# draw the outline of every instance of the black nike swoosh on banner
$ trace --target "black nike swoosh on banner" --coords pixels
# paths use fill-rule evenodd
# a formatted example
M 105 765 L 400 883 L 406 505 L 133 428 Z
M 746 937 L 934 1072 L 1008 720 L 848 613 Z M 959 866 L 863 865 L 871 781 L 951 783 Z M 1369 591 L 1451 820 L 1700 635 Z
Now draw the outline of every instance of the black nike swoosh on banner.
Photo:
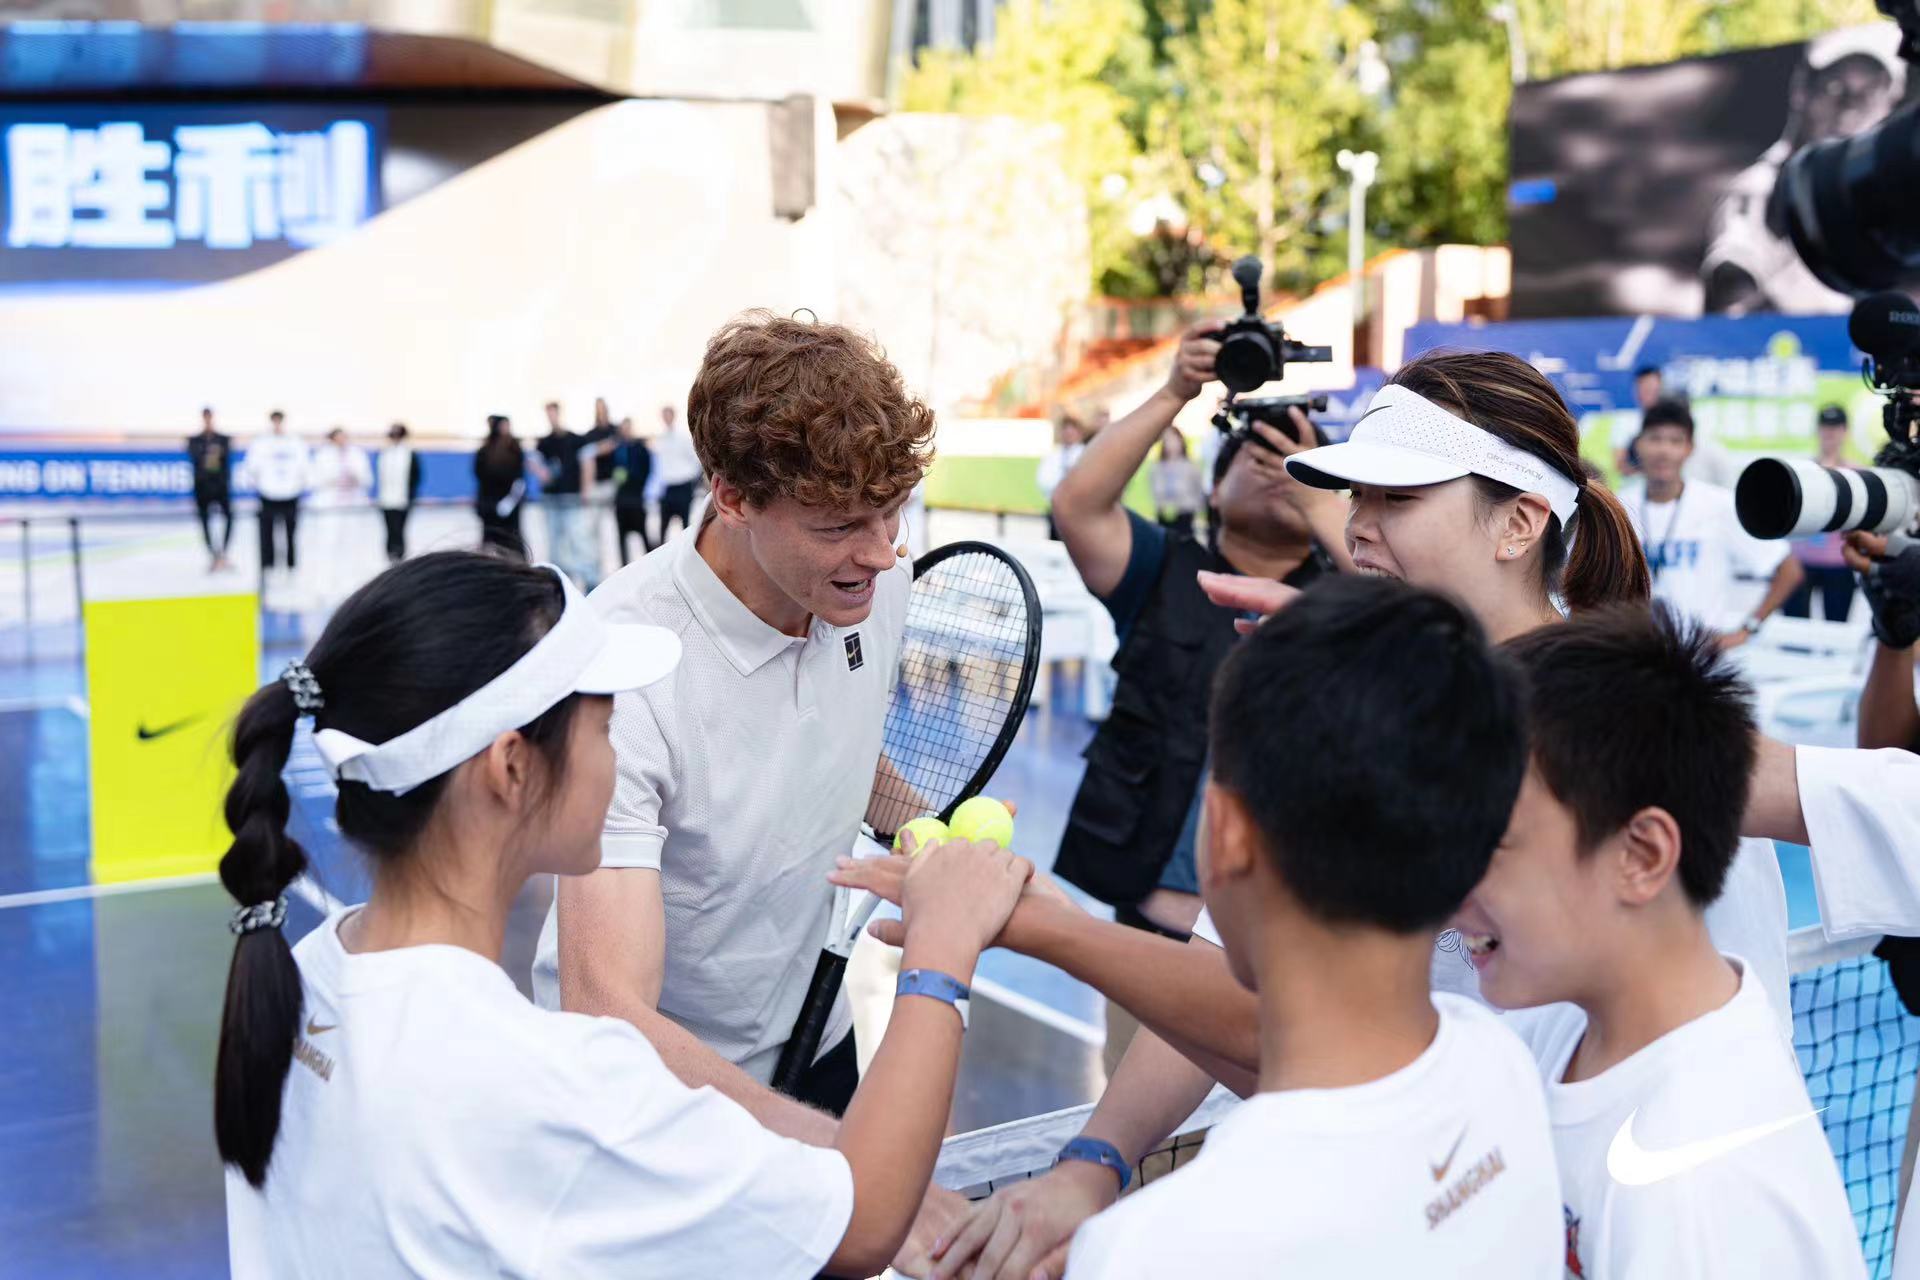
M 143 723 L 137 727 L 137 738 L 142 741 L 151 741 L 171 734 L 194 723 L 203 716 L 197 714 L 156 729 L 150 729 Z

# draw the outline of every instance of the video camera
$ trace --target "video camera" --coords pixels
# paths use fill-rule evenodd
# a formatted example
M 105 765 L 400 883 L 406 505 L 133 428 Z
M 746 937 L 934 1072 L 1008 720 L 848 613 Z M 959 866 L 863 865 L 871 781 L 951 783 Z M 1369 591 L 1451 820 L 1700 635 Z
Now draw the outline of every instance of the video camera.
M 1328 404 L 1326 395 L 1281 395 L 1242 399 L 1243 394 L 1282 377 L 1289 362 L 1331 362 L 1331 346 L 1308 346 L 1290 339 L 1281 326 L 1267 323 L 1260 311 L 1260 285 L 1263 269 L 1258 257 L 1248 255 L 1234 262 L 1231 273 L 1241 289 L 1244 313 L 1221 329 L 1215 372 L 1229 392 L 1213 420 L 1214 427 L 1230 437 L 1243 437 L 1271 449 L 1252 427 L 1255 422 L 1264 422 L 1299 440 L 1287 409 L 1324 412 Z
M 1813 143 L 1794 153 L 1782 168 L 1769 201 L 1766 220 L 1774 227 L 1784 226 L 1802 260 L 1822 282 L 1839 292 L 1857 296 L 1876 290 L 1897 288 L 1920 277 L 1920 219 L 1915 216 L 1915 193 L 1920 191 L 1920 102 L 1900 109 L 1861 134 Z M 1920 0 L 1875 0 L 1880 11 L 1897 22 L 1902 32 L 1901 58 L 1920 65 Z
M 1808 459 L 1759 458 L 1740 475 L 1735 492 L 1737 517 L 1748 533 L 1760 539 L 1793 538 L 1859 530 L 1890 535 L 1890 553 L 1897 554 L 1908 541 L 1920 536 L 1920 305 L 1906 295 L 1889 292 L 1870 295 L 1856 304 L 1849 319 L 1849 338 L 1867 355 L 1862 374 L 1868 385 L 1886 397 L 1882 420 L 1889 439 L 1870 469 L 1829 468 Z

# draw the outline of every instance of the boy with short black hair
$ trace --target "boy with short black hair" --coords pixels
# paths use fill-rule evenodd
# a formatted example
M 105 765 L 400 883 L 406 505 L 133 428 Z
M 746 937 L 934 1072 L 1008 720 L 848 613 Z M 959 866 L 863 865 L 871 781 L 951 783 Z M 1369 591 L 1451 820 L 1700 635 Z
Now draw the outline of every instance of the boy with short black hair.
M 1661 608 L 1591 611 L 1508 643 L 1527 676 L 1531 763 L 1508 831 L 1484 879 L 1456 918 L 1488 998 L 1532 1048 L 1546 1085 L 1565 1206 L 1566 1274 L 1571 1277 L 1688 1276 L 1861 1276 L 1865 1269 L 1846 1194 L 1795 1061 L 1764 992 L 1739 957 L 1716 952 L 1702 915 L 1719 894 L 1739 840 L 1756 746 L 1748 690 L 1719 656 L 1714 637 Z
M 1525 763 L 1518 675 L 1458 604 L 1390 580 L 1325 580 L 1260 629 L 1223 664 L 1214 697 L 1200 882 L 1238 982 L 1259 996 L 1260 1090 L 1218 1126 L 1195 1161 L 1089 1222 L 1074 1240 L 1068 1275 L 1464 1275 L 1538 1279 L 1559 1265 L 1560 1199 L 1539 1088 L 1524 1049 L 1491 1011 L 1461 997 L 1429 993 L 1431 938 L 1483 874 L 1510 811 Z

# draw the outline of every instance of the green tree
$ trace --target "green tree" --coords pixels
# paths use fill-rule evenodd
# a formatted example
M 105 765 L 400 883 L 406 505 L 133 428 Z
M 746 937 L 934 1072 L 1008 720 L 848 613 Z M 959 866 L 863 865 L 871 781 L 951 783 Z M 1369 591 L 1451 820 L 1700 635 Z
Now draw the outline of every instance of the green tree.
M 1167 43 L 1175 89 L 1155 113 L 1154 140 L 1170 161 L 1164 168 L 1176 197 L 1216 251 L 1257 253 L 1283 285 L 1309 283 L 1325 248 L 1329 211 L 1344 188 L 1333 159 L 1340 146 L 1357 135 L 1364 105 L 1353 72 L 1358 49 L 1371 33 L 1371 23 L 1357 7 L 1323 0 L 1215 0 L 1189 31 Z
M 1526 37 L 1529 73 L 1534 78 L 1665 62 L 1678 58 L 1801 40 L 1838 27 L 1873 21 L 1879 16 L 1871 0 L 1526 0 L 1516 0 Z
M 1497 244 L 1506 240 L 1507 118 L 1511 95 L 1510 57 L 1504 29 L 1489 16 L 1486 0 L 1372 0 L 1368 6 L 1392 72 L 1389 97 L 1372 119 L 1373 147 L 1382 155 L 1379 181 L 1370 198 L 1370 230 L 1394 246 L 1419 248 L 1445 243 Z
M 1151 291 L 1150 279 L 1133 259 L 1134 235 L 1127 229 L 1139 149 L 1137 137 L 1142 100 L 1152 95 L 1141 86 L 1152 79 L 1151 57 L 1137 0 L 1012 0 L 998 11 L 993 44 L 979 53 L 927 50 L 903 77 L 899 94 L 903 110 L 1011 117 L 1054 125 L 1062 131 L 1064 163 L 1086 193 L 1094 283 L 1102 292 L 1125 295 Z

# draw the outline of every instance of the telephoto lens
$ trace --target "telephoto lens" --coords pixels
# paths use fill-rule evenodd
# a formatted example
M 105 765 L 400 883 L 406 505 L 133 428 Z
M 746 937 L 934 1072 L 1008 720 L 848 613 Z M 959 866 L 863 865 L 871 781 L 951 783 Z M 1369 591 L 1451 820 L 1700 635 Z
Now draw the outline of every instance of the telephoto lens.
M 1746 466 L 1735 488 L 1736 513 L 1744 529 L 1755 538 L 1770 539 L 1811 537 L 1826 532 L 1865 531 L 1882 534 L 1914 531 L 1916 516 L 1920 516 L 1920 480 L 1904 471 L 1885 467 L 1866 469 L 1830 468 L 1808 459 L 1761 458 Z

